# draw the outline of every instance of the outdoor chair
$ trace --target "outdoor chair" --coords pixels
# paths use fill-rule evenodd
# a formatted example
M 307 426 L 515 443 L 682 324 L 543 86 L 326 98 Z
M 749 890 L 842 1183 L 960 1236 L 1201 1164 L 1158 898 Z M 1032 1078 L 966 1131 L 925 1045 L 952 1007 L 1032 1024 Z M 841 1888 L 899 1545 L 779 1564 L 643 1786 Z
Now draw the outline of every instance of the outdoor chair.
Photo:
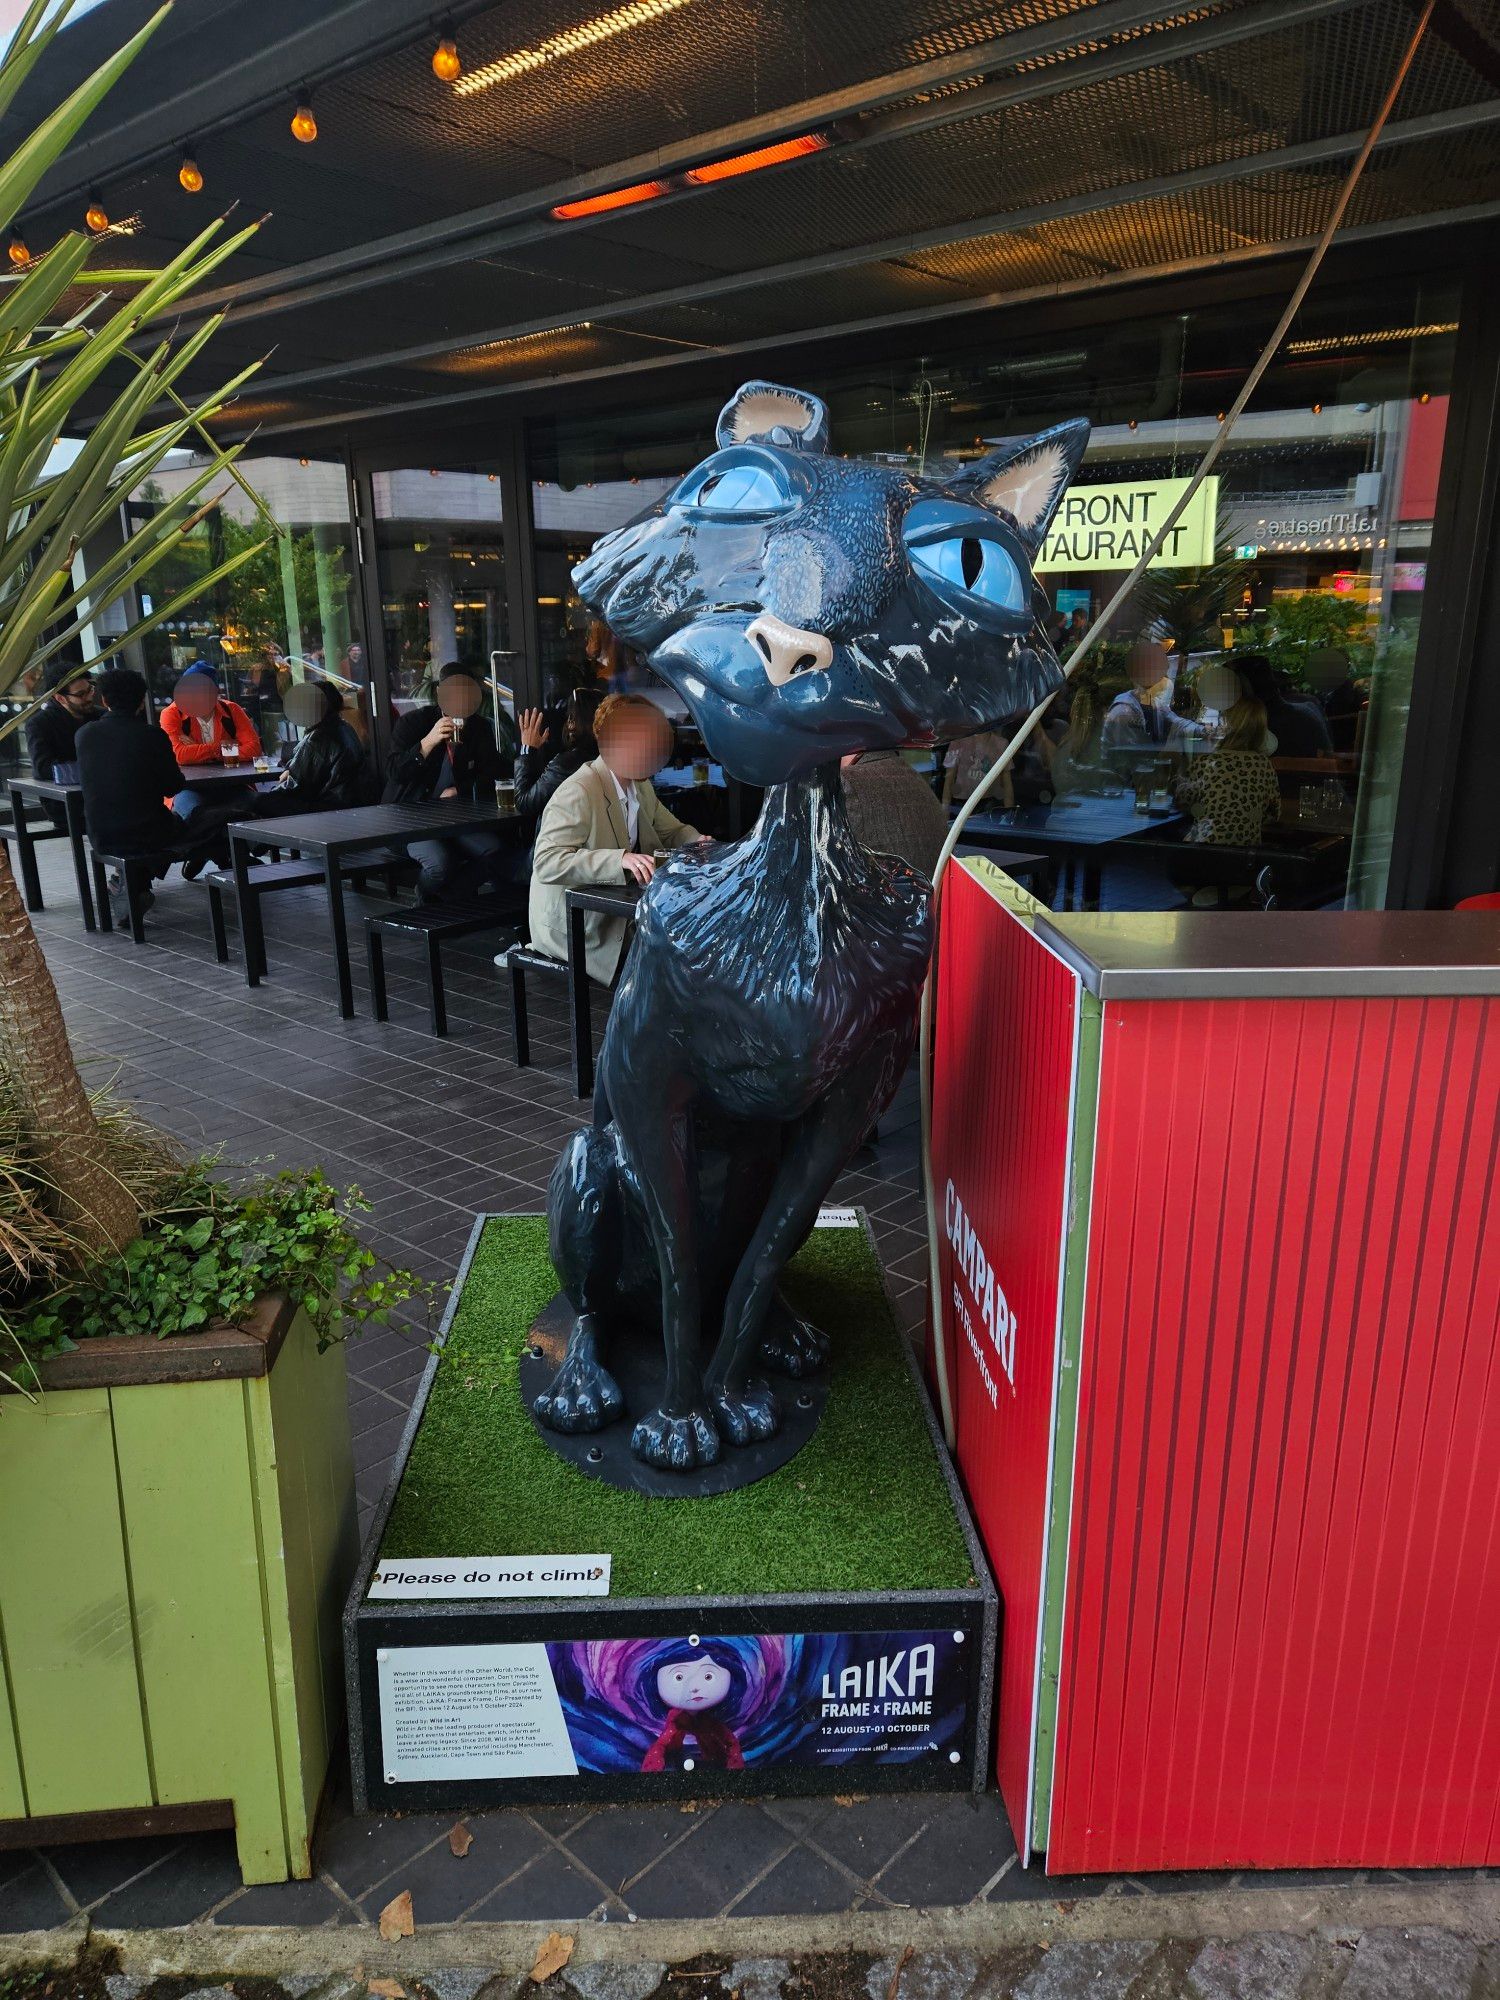
M 365 919 L 372 1016 L 381 1023 L 389 1019 L 384 944 L 386 934 L 418 937 L 424 944 L 429 1013 L 432 1032 L 439 1037 L 447 1035 L 447 1014 L 441 955 L 442 942 L 490 930 L 515 928 L 524 920 L 524 904 L 499 894 L 460 904 L 419 904 L 369 916 Z

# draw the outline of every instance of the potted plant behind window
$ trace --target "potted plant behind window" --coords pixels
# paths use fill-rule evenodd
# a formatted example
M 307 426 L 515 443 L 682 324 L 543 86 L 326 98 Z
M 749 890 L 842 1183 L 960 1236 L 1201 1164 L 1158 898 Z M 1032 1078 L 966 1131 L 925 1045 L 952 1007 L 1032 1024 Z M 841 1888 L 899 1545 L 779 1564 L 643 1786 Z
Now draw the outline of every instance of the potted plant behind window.
M 378 1273 L 334 1191 L 317 1171 L 232 1183 L 89 1097 L 70 1048 L 56 991 L 0 842 L 0 1845 L 233 1823 L 247 1882 L 309 1875 L 311 1826 L 341 1708 L 337 1621 L 357 1540 L 340 1330 L 412 1294 L 415 1279 Z M 0 309 L 0 695 L 20 687 L 139 585 L 215 503 L 239 449 L 217 447 L 205 427 L 254 370 L 245 370 L 207 397 L 183 401 L 175 386 L 214 336 L 217 314 L 184 335 L 151 336 L 254 231 L 226 232 L 221 217 L 159 270 L 99 262 L 109 230 L 30 247 L 14 232 Z M 160 23 L 165 10 L 62 102 L 0 167 L 0 223 L 12 230 L 38 185 Z M 173 449 L 200 444 L 202 467 L 77 586 L 73 558 Z M 70 11 L 33 0 L 0 61 L 2 117 Z M 259 537 L 85 661 L 97 667 L 261 552 Z M 69 465 L 56 469 L 52 448 L 89 396 L 87 437 Z M 100 386 L 126 368 L 112 401 Z

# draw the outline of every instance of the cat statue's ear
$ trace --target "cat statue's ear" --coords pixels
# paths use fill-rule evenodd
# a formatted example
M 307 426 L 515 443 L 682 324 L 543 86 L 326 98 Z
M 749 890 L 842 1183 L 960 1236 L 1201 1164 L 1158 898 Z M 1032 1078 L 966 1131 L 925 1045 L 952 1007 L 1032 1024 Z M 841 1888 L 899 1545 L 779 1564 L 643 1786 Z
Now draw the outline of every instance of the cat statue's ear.
M 719 447 L 752 442 L 825 455 L 829 448 L 829 417 L 826 405 L 814 394 L 757 380 L 743 384 L 722 410 L 717 421 L 716 436 Z
M 1012 520 L 1031 556 L 1038 554 L 1060 502 L 1083 457 L 1090 434 L 1089 421 L 1077 418 L 1031 436 L 1004 440 L 967 468 L 962 484 L 964 493 Z

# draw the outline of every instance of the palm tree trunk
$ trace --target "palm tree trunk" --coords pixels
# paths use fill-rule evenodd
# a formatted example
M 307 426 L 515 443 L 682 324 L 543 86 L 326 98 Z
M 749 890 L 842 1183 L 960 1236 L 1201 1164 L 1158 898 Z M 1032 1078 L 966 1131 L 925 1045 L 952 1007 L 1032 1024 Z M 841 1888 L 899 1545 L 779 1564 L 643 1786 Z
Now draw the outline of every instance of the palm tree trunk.
M 72 1053 L 55 984 L 29 920 L 10 862 L 8 845 L 0 841 L 0 1065 L 4 1089 L 18 1111 L 32 1162 L 59 1195 L 59 1218 L 87 1252 L 121 1250 L 139 1234 L 140 1218 L 135 1201 L 110 1168 L 104 1136 L 93 1110 Z

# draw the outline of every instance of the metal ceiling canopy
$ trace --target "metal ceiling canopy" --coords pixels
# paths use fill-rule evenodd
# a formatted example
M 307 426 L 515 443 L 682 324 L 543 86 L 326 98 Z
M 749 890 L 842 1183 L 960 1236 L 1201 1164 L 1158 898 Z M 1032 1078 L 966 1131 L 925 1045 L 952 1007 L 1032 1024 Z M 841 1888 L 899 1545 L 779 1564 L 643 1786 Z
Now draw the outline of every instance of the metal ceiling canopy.
M 220 379 L 279 335 L 274 361 L 236 407 L 229 435 L 357 424 L 795 341 L 992 308 L 1007 301 L 1277 254 L 1315 233 L 1411 29 L 1404 0 L 762 0 L 682 0 L 665 33 L 636 33 L 459 101 L 438 89 L 428 67 L 433 20 L 406 15 L 401 41 L 391 0 L 347 0 L 327 17 L 345 39 L 336 83 L 317 99 L 327 143 L 298 148 L 285 133 L 285 103 L 226 122 L 211 159 L 213 189 L 276 212 L 220 296 L 235 303 L 199 381 Z M 1467 8 L 1465 50 L 1431 31 L 1363 184 L 1349 241 L 1487 213 L 1500 202 L 1500 99 L 1471 43 L 1488 13 Z M 575 224 L 554 221 L 553 206 L 816 127 L 830 143 L 773 169 L 688 188 Z M 563 30 L 607 0 L 494 0 L 463 10 L 466 64 Z M 112 211 L 139 200 L 146 226 L 119 254 L 149 263 L 201 219 L 201 206 L 150 176 L 109 190 Z M 252 0 L 198 0 L 231 41 Z M 398 38 L 358 53 L 346 45 L 360 16 Z M 118 21 L 145 0 L 110 0 L 82 23 Z M 262 52 L 237 64 L 242 77 L 274 78 Z M 288 0 L 256 0 L 273 28 Z M 138 102 L 118 128 L 140 128 Z
M 451 218 L 438 231 L 426 226 L 372 241 L 266 277 L 247 279 L 204 295 L 197 305 L 204 312 L 233 306 L 239 320 L 297 310 L 386 281 L 394 264 L 406 275 L 514 249 L 556 233 L 553 208 L 619 188 L 668 176 L 707 160 L 733 156 L 808 130 L 860 120 L 839 134 L 839 152 L 855 151 L 913 137 L 1088 84 L 1140 72 L 1145 53 L 1139 31 L 1151 26 L 1149 53 L 1164 64 L 1189 51 L 1201 57 L 1245 40 L 1353 10 L 1362 0 L 1247 0 L 1212 0 L 1222 11 L 1201 7 L 1163 16 L 1160 0 L 1102 0 L 1081 22 L 1073 15 L 1000 39 L 1013 74 L 987 79 L 975 66 L 976 49 L 921 69 L 930 83 L 914 83 L 915 72 L 901 72 L 831 96 L 804 100 L 754 120 L 708 132 Z M 683 186 L 660 199 L 662 208 L 702 198 L 706 190 Z M 966 81 L 971 87 L 949 92 L 937 86 Z M 1089 38 L 1080 44 L 1074 34 L 1086 25 Z

